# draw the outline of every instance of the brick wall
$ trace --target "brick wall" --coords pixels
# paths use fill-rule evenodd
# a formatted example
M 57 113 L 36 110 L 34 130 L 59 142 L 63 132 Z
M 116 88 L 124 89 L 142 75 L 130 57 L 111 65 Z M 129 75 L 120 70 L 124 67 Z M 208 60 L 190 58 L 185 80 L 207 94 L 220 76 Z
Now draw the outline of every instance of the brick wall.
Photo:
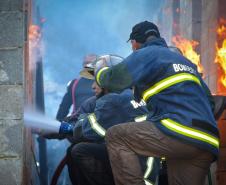
M 13 185 L 22 184 L 23 162 L 23 112 L 24 94 L 23 71 L 24 33 L 25 26 L 24 25 L 24 14 L 22 10 L 23 6 L 23 0 L 5 0 L 0 2 L 0 103 L 0 167 L 0 178 L 1 184 L 8 185 Z

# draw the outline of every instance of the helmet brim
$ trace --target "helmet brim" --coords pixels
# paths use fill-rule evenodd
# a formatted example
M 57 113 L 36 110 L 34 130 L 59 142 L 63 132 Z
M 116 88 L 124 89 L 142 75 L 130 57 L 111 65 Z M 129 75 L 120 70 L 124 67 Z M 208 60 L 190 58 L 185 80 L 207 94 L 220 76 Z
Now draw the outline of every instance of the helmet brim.
M 94 80 L 95 79 L 94 74 L 94 72 L 93 68 L 92 70 L 88 68 L 84 68 L 84 69 L 79 72 L 81 73 L 79 73 L 81 77 L 88 79 Z

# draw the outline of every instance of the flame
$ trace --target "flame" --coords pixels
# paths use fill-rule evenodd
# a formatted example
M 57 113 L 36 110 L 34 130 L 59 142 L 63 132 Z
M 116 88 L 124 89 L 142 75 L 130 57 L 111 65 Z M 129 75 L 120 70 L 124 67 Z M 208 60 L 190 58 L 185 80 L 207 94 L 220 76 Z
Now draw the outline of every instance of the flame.
M 219 79 L 223 86 L 226 87 L 226 20 L 222 19 L 220 20 L 220 24 L 224 24 L 218 27 L 217 32 L 218 39 L 222 44 L 221 48 L 220 45 L 219 47 L 220 43 L 216 44 L 216 54 L 215 63 L 218 63 L 220 65 L 221 71 L 219 75 Z
M 187 58 L 193 63 L 197 66 L 198 72 L 203 74 L 203 67 L 200 62 L 200 56 L 195 50 L 199 43 L 197 41 L 185 39 L 178 35 L 179 36 L 174 36 L 172 39 L 172 41 L 175 45 L 177 47 L 182 51 L 183 55 Z
M 29 28 L 28 32 L 28 36 L 30 44 L 32 44 L 32 46 L 37 46 L 40 40 L 41 36 L 41 30 L 39 26 L 37 25 L 30 25 Z
M 32 24 L 31 24 L 28 29 L 28 33 L 29 47 L 29 70 L 32 71 L 35 69 L 36 65 L 35 66 L 36 62 L 37 62 L 41 60 L 43 48 L 41 40 L 42 37 L 41 32 L 42 34 L 41 29 L 38 25 Z

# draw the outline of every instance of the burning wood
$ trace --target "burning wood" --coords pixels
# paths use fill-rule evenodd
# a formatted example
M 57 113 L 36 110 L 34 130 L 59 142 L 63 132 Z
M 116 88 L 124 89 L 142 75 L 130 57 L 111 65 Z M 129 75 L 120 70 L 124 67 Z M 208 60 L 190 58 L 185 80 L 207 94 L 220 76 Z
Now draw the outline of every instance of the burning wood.
M 221 69 L 220 71 L 219 80 L 221 84 L 225 87 L 226 87 L 226 20 L 222 19 L 221 18 L 219 28 L 217 30 L 218 43 L 216 45 L 216 54 L 215 63 L 218 63 Z

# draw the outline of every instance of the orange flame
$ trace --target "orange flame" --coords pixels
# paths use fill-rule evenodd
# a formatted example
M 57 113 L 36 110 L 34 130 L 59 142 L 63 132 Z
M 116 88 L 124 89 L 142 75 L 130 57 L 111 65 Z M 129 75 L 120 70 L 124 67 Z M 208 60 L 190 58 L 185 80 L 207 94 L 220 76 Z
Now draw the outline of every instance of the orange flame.
M 28 36 L 29 40 L 32 45 L 33 46 L 37 46 L 40 40 L 41 36 L 41 31 L 39 26 L 37 25 L 30 25 L 29 28 L 28 32 Z
M 195 50 L 199 43 L 197 41 L 191 40 L 191 41 L 187 39 L 183 38 L 182 37 L 178 35 L 179 36 L 174 36 L 172 39 L 172 41 L 175 45 L 177 47 L 182 51 L 183 55 L 187 58 L 193 63 L 196 65 L 199 73 L 203 73 L 203 67 L 200 62 L 200 56 Z
M 29 48 L 29 69 L 30 71 L 34 70 L 36 66 L 36 62 L 40 61 L 40 59 L 42 55 L 42 49 L 43 49 L 41 44 L 41 29 L 38 25 L 32 24 L 31 24 L 28 29 Z
M 221 25 L 217 30 L 217 34 L 219 42 L 220 41 L 222 41 L 222 45 L 223 46 L 219 47 L 220 44 L 216 44 L 216 54 L 215 63 L 218 63 L 220 66 L 222 70 L 222 71 L 219 78 L 220 82 L 222 83 L 225 88 L 226 86 L 226 26 L 226 20 L 220 20 L 220 24 L 225 24 L 225 25 Z

